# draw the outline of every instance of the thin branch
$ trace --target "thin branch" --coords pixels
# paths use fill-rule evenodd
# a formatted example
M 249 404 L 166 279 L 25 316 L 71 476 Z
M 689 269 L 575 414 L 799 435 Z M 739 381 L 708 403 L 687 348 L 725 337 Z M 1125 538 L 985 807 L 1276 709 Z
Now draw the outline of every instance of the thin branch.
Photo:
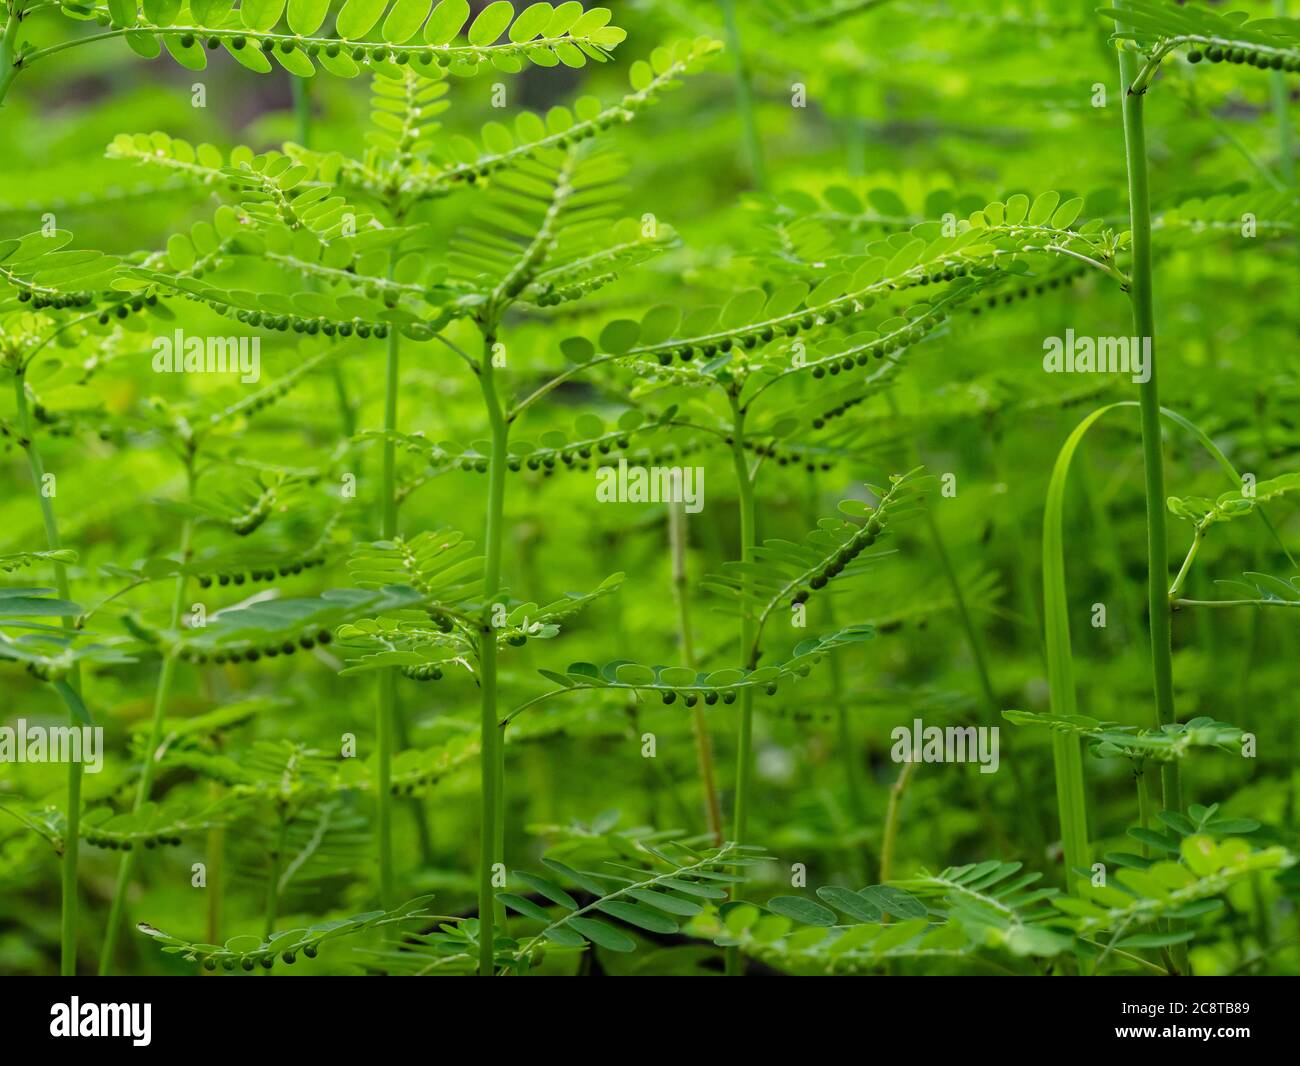
M 1246 599 L 1224 600 L 1202 600 L 1181 598 L 1173 600 L 1173 606 L 1177 609 L 1188 607 L 1227 608 L 1243 606 L 1300 608 L 1300 601 L 1287 601 L 1279 599 Z

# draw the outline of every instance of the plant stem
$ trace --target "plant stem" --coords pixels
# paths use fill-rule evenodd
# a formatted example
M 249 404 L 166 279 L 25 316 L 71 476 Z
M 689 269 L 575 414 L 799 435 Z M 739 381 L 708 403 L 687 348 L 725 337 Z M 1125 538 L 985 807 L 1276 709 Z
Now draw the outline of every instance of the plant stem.
M 226 828 L 222 825 L 215 825 L 209 831 L 207 837 L 207 849 L 206 890 L 208 895 L 206 921 L 206 937 L 208 943 L 220 943 L 223 881 L 223 865 Z
M 892 872 L 893 859 L 899 822 L 899 814 L 902 796 L 914 774 L 917 763 L 910 761 L 905 763 L 890 790 L 883 829 L 880 866 L 880 882 L 889 882 Z
M 1289 113 L 1290 91 L 1286 72 L 1276 69 L 1270 74 L 1272 103 L 1277 125 L 1279 160 L 1279 167 L 1283 179 L 1287 185 L 1294 189 L 1296 185 L 1296 176 L 1294 159 L 1293 132 Z M 1275 13 L 1279 17 L 1284 18 L 1288 17 L 1288 0 L 1274 0 Z
M 377 747 L 376 804 L 381 906 L 387 911 L 394 906 L 395 896 L 392 845 L 392 809 L 391 776 L 397 672 L 391 668 L 380 671 L 376 726 Z M 397 430 L 397 402 L 400 383 L 400 343 L 398 331 L 394 328 L 388 332 L 385 385 L 384 429 L 388 434 L 383 441 L 380 539 L 389 540 L 397 534 L 396 463 L 396 443 L 391 434 Z M 390 257 L 390 274 L 395 257 Z
M 828 667 L 832 705 L 836 713 L 837 739 L 844 772 L 849 812 L 856 828 L 860 828 L 868 820 L 863 797 L 857 747 L 855 743 L 845 690 L 842 662 L 840 656 L 829 656 Z M 810 528 L 816 525 L 820 517 L 820 496 L 816 473 L 811 471 L 807 478 L 806 521 Z M 861 849 L 852 846 L 847 851 L 853 874 L 858 879 L 865 879 L 867 866 Z M 821 597 L 823 616 L 831 633 L 838 629 L 833 596 Z
M 350 438 L 355 434 L 356 426 L 356 415 L 349 398 L 347 383 L 339 361 L 335 359 L 330 361 L 331 378 L 333 382 L 339 414 L 342 436 Z
M 299 144 L 304 147 L 309 147 L 311 124 L 310 82 L 302 78 L 291 76 L 290 83 L 297 138 Z
M 688 599 L 687 552 L 687 539 L 685 510 L 683 503 L 669 503 L 668 508 L 668 522 L 672 564 L 672 581 L 678 621 L 678 634 L 684 666 L 694 669 L 696 664 Z M 711 740 L 703 708 L 698 701 L 691 711 L 702 787 L 709 831 L 717 847 L 723 844 L 723 833 L 720 803 L 717 793 Z
M 1104 502 L 1104 498 L 1095 484 L 1087 457 L 1082 455 L 1075 469 L 1081 492 L 1084 497 L 1097 542 L 1105 546 L 1101 568 L 1109 575 L 1111 586 L 1118 601 L 1126 639 L 1132 639 L 1142 629 L 1140 613 L 1129 594 L 1129 585 L 1124 572 L 1119 538 L 1114 534 Z
M 279 811 L 276 842 L 270 856 L 270 869 L 268 877 L 264 924 L 264 936 L 269 938 L 274 931 L 278 911 L 279 897 L 279 884 L 282 860 L 287 840 L 288 818 L 286 810 L 282 805 Z
M 490 622 L 493 598 L 500 592 L 505 478 L 509 429 L 496 388 L 493 360 L 494 330 L 488 326 L 484 331 L 484 350 L 478 373 L 491 431 L 491 448 L 485 538 L 484 597 L 485 612 L 479 644 L 479 681 L 481 693 L 481 794 L 479 900 L 479 976 L 492 976 L 494 969 L 494 909 L 493 866 L 498 860 L 498 821 L 502 816 L 503 784 L 502 737 L 497 714 L 497 640 Z
M 382 491 L 380 533 L 383 538 L 395 537 L 397 530 L 397 502 L 395 488 L 396 443 L 392 436 L 397 430 L 397 413 L 398 391 L 400 387 L 400 339 L 397 329 L 389 330 L 387 338 L 386 358 L 384 426 L 387 435 L 383 443 L 382 462 L 383 493 Z
M 739 526 L 741 563 L 752 563 L 754 543 L 755 511 L 754 482 L 744 447 L 744 433 L 745 413 L 733 399 L 733 455 L 739 498 Z M 752 765 L 752 689 L 746 687 L 741 696 L 741 710 L 738 739 L 736 786 L 733 815 L 733 838 L 736 843 L 744 843 L 747 838 L 749 797 Z M 759 651 L 754 645 L 755 623 L 747 608 L 742 615 L 741 630 L 741 645 L 746 667 L 753 667 Z M 745 577 L 746 596 L 751 579 Z
M 934 548 L 952 595 L 964 637 L 976 669 L 986 722 L 995 727 L 1000 718 L 1000 708 L 993 686 L 982 639 L 971 615 L 961 583 L 932 510 L 924 507 L 925 518 Z M 1011 763 L 1013 780 L 1019 800 L 1019 813 L 1032 837 L 1041 839 L 1042 834 L 1033 816 L 1034 806 L 1020 764 L 1014 759 Z M 975 801 L 998 837 L 1005 842 L 1005 835 L 989 807 L 988 798 L 981 790 L 973 789 Z
M 745 411 L 734 394 L 730 397 L 733 414 L 732 450 L 739 498 L 739 526 L 741 561 L 747 564 L 752 562 L 755 536 L 755 506 L 754 477 L 750 469 L 744 446 Z M 752 687 L 747 686 L 742 692 L 740 700 L 732 839 L 738 844 L 747 840 L 752 767 L 753 695 Z M 742 654 L 747 657 L 743 665 L 753 667 L 759 653 L 755 643 L 755 622 L 748 608 L 748 602 L 751 579 L 745 574 L 741 634 Z M 726 955 L 726 971 L 728 975 L 740 975 L 742 967 L 738 948 L 728 948 Z M 739 886 L 733 886 L 732 899 L 739 899 Z
M 421 863 L 425 866 L 432 866 L 434 862 L 434 854 L 431 834 L 422 796 L 415 795 L 408 798 L 406 802 L 414 822 Z M 411 746 L 407 720 L 403 715 L 400 701 L 395 694 L 394 703 L 393 734 L 397 751 L 404 751 Z
M 1188 576 L 1204 538 L 1205 531 L 1199 523 L 1195 529 L 1193 541 L 1174 581 L 1170 587 L 1167 596 L 1170 601 L 1176 600 L 1180 597 L 1183 590 Z
M 82 771 L 82 763 L 76 759 L 69 759 L 67 780 L 67 807 L 61 880 L 62 887 L 60 975 L 74 977 L 76 970 L 78 909 L 78 866 Z M 65 700 L 69 713 L 69 725 L 75 730 L 82 725 L 71 700 Z
M 174 655 L 168 653 L 163 658 L 158 676 L 148 738 L 132 811 L 137 812 L 149 800 L 156 766 L 155 756 L 161 740 L 162 726 L 173 683 L 177 661 Z M 130 884 L 137 852 L 133 850 L 124 852 L 121 859 L 100 954 L 98 974 L 103 977 L 108 974 L 115 951 L 128 889 Z M 178 629 L 187 585 L 187 576 L 181 572 L 177 576 L 170 617 L 170 628 Z M 182 526 L 180 548 L 180 561 L 183 566 L 189 560 L 193 530 L 193 519 L 186 518 Z M 186 500 L 193 499 L 195 488 L 195 457 L 191 452 L 186 459 Z
M 394 749 L 393 726 L 396 691 L 396 670 L 386 669 L 380 672 L 376 724 L 377 749 L 376 798 L 377 837 L 380 889 L 380 906 L 386 910 L 391 909 L 395 897 L 392 846 L 392 806 L 391 769 Z
M 0 42 L 0 103 L 1 105 L 19 70 L 15 62 L 16 56 L 17 36 L 24 8 L 23 0 L 10 0 L 8 15 Z
M 62 976 L 75 976 L 77 948 L 79 831 L 81 798 L 82 763 L 74 759 L 69 761 L 68 769 L 62 877 L 60 972 Z M 48 549 L 59 550 L 62 546 L 51 494 L 46 493 L 44 465 L 33 436 L 25 388 L 25 374 L 15 370 L 14 378 L 18 424 L 34 485 L 39 498 Z M 54 565 L 56 590 L 60 599 L 67 601 L 70 595 L 66 566 L 57 561 Z M 69 675 L 69 684 L 74 693 L 80 694 L 80 670 L 74 665 Z M 82 724 L 71 702 L 65 698 L 69 711 L 69 725 L 77 730 Z M 72 630 L 77 622 L 74 618 L 64 617 L 60 620 L 66 629 Z
M 923 511 L 934 548 L 953 598 L 959 621 L 973 660 L 986 712 L 991 722 L 998 721 L 999 707 L 987 663 L 987 657 L 979 631 L 975 626 L 958 576 L 932 510 L 926 507 Z
M 310 83 L 307 79 L 290 76 L 290 83 L 297 141 L 304 148 L 311 148 L 312 115 L 310 93 Z M 349 398 L 347 384 L 340 361 L 334 359 L 329 361 L 330 373 L 336 396 L 342 435 L 350 439 L 356 432 L 356 414 Z M 313 279 L 308 279 L 310 287 L 314 288 Z
M 1156 722 L 1160 727 L 1176 720 L 1172 672 L 1172 608 L 1168 592 L 1169 574 L 1166 506 L 1155 334 L 1150 197 L 1144 114 L 1145 84 L 1138 93 L 1131 90 L 1138 73 L 1138 55 L 1128 47 L 1119 50 L 1119 60 L 1130 205 L 1130 227 L 1132 235 L 1131 299 L 1136 336 L 1150 341 L 1149 378 L 1138 386 L 1145 476 L 1148 547 L 1148 601 Z M 1172 760 L 1161 765 L 1162 803 L 1165 810 L 1179 812 L 1183 807 L 1178 760 Z M 1179 972 L 1188 972 L 1186 944 L 1174 945 L 1171 956 Z
M 276 929 L 276 916 L 279 910 L 279 864 L 285 855 L 285 843 L 289 834 L 289 817 L 286 810 L 281 807 L 276 832 L 276 844 L 270 855 L 270 871 L 266 878 L 266 912 L 263 924 L 264 936 L 270 936 Z
M 1135 767 L 1134 774 L 1137 792 L 1139 813 L 1139 824 L 1144 831 L 1149 828 L 1150 815 L 1149 802 L 1145 781 L 1145 767 L 1139 762 Z M 1141 853 L 1143 858 L 1147 858 L 1149 854 L 1149 845 L 1143 840 Z
M 1206 600 L 1179 598 L 1172 603 L 1178 609 L 1188 607 L 1225 608 L 1245 606 L 1261 608 L 1266 607 L 1300 608 L 1300 602 L 1269 599 Z M 1244 673 L 1249 673 L 1249 663 Z
M 845 691 L 842 661 L 839 656 L 830 656 L 828 666 L 832 702 L 836 713 L 837 737 L 844 769 L 846 791 L 850 810 L 855 822 L 860 826 L 866 820 L 866 808 L 863 798 L 857 757 L 858 753 L 853 733 Z M 835 632 L 838 626 L 832 596 L 823 597 L 823 613 L 830 631 Z
M 754 106 L 754 99 L 750 73 L 744 54 L 736 21 L 734 0 L 719 0 L 725 25 L 726 45 L 733 58 L 735 73 L 735 95 L 754 186 L 761 191 L 766 189 L 767 182 L 766 170 Z
M 1138 55 L 1129 48 L 1120 48 L 1119 57 L 1130 206 L 1130 226 L 1132 234 L 1131 303 L 1137 336 L 1151 343 L 1149 380 L 1138 385 L 1145 475 L 1148 554 L 1148 600 L 1156 724 L 1163 725 L 1175 722 L 1171 655 L 1172 641 L 1171 610 L 1168 594 L 1168 553 L 1163 461 L 1154 318 L 1150 194 L 1144 116 L 1145 94 L 1129 91 L 1138 73 Z M 1178 764 L 1173 760 L 1161 767 L 1164 809 L 1178 812 L 1183 809 Z

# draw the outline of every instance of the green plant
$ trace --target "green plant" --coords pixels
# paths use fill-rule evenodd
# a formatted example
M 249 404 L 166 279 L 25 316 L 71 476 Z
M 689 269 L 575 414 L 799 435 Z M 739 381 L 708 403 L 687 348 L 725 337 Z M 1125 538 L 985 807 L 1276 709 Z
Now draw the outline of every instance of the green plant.
M 131 974 L 274 970 L 419 975 L 1267 973 L 1295 971 L 1296 727 L 1290 714 L 1295 606 L 1294 266 L 1297 213 L 1288 92 L 1300 38 L 1283 2 L 1238 18 L 1204 5 L 1135 1 L 1097 12 L 1042 0 L 949 3 L 652 0 L 619 8 L 480 0 L 8 2 L 0 51 L 4 147 L 16 162 L 1 178 L 0 370 L 13 381 L 1 408 L 0 652 L 11 709 L 0 728 L 0 968 Z M 1132 330 L 1147 374 L 1052 360 L 1067 336 Z M 102 766 L 39 744 L 72 735 L 101 743 Z M 1181 567 L 1169 567 L 1168 514 L 1186 534 Z M 1132 338 L 1090 337 L 1096 355 Z

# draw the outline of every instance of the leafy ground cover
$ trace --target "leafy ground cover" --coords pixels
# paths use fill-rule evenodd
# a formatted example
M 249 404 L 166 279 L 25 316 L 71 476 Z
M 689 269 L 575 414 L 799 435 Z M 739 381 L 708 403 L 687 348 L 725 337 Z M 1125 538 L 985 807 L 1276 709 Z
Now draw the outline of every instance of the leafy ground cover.
M 1297 720 L 1297 188 L 1294 133 L 1300 30 L 1286 3 L 1015 0 L 656 0 L 600 6 L 443 0 L 7 0 L 0 50 L 0 448 L 0 727 L 0 971 L 23 974 L 379 973 L 396 975 L 1283 974 L 1300 969 Z

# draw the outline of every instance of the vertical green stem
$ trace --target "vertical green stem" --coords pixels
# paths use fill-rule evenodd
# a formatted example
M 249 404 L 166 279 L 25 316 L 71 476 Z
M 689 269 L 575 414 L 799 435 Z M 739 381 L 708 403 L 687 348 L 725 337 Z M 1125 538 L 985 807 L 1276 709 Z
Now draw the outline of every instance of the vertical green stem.
M 269 938 L 274 931 L 279 902 L 279 883 L 284 852 L 287 840 L 288 818 L 288 811 L 282 805 L 279 814 L 275 846 L 270 855 L 270 868 L 268 876 L 264 923 L 264 936 Z
M 487 327 L 484 334 L 484 352 L 479 371 L 480 384 L 491 430 L 491 447 L 485 541 L 484 598 L 485 610 L 479 648 L 479 677 L 481 700 L 481 795 L 479 901 L 479 975 L 493 975 L 494 894 L 492 880 L 493 866 L 498 860 L 498 846 L 503 790 L 502 735 L 497 712 L 497 640 L 489 619 L 493 600 L 500 590 L 505 479 L 509 430 L 497 390 L 493 362 L 494 331 Z
M 19 69 L 15 64 L 18 32 L 24 5 L 23 0 L 9 0 L 8 13 L 3 33 L 0 37 L 0 103 L 2 103 Z
M 1094 543 L 1102 549 L 1102 567 L 1107 573 L 1118 603 L 1124 639 L 1133 639 L 1141 628 L 1140 614 L 1129 593 L 1129 585 L 1125 575 L 1119 537 L 1115 536 L 1103 498 L 1094 482 L 1086 456 L 1081 456 L 1075 471 L 1095 534 Z
M 376 808 L 381 907 L 391 909 L 395 901 L 392 831 L 391 771 L 394 745 L 394 723 L 397 674 L 395 668 L 380 671 L 376 724 L 377 749 Z M 396 462 L 396 442 L 390 435 L 383 442 L 380 536 L 386 541 L 397 533 Z M 388 332 L 385 383 L 384 429 L 391 434 L 397 430 L 397 403 L 400 384 L 400 341 L 398 331 L 394 328 Z
M 397 534 L 396 463 L 396 441 L 390 436 L 384 440 L 382 456 L 383 490 L 381 504 L 381 537 L 389 538 Z M 387 337 L 385 386 L 384 428 L 387 433 L 395 433 L 397 429 L 397 415 L 398 393 L 400 386 L 400 337 L 397 329 L 390 329 Z
M 1149 829 L 1150 815 L 1150 809 L 1145 780 L 1145 766 L 1140 762 L 1135 764 L 1134 775 L 1137 793 L 1140 827 L 1144 830 Z M 1143 840 L 1142 845 L 1142 858 L 1149 857 L 1148 844 Z
M 376 793 L 377 844 L 379 865 L 380 903 L 384 909 L 391 909 L 395 898 L 392 844 L 392 797 L 391 772 L 394 749 L 393 729 L 396 695 L 396 670 L 386 669 L 380 672 L 376 721 L 377 755 Z
M 291 75 L 290 82 L 293 108 L 295 119 L 297 142 L 304 147 L 309 147 L 311 123 L 310 83 L 305 79 Z
M 149 800 L 156 766 L 155 755 L 160 743 L 163 723 L 173 683 L 177 661 L 173 654 L 167 653 L 163 658 L 158 676 L 147 744 L 132 808 L 135 813 Z M 126 895 L 132 878 L 136 851 L 125 851 L 121 858 L 100 955 L 98 974 L 103 977 L 109 973 L 120 930 Z M 179 626 L 187 585 L 187 576 L 183 572 L 177 575 L 170 616 L 170 626 L 174 631 Z M 188 518 L 182 524 L 180 547 L 180 561 L 182 565 L 189 560 L 193 531 L 193 520 Z M 195 485 L 195 459 L 192 453 L 186 458 L 186 500 L 193 499 Z
M 76 971 L 78 908 L 78 867 L 82 772 L 82 763 L 75 759 L 69 759 L 67 779 L 67 806 L 63 861 L 61 873 L 62 890 L 60 972 L 62 976 L 74 976 Z M 69 725 L 76 730 L 82 724 L 71 703 L 68 703 Z
M 748 838 L 749 807 L 753 761 L 753 704 L 752 687 L 743 689 L 740 699 L 732 838 L 736 843 L 744 843 Z M 739 498 L 739 525 L 741 562 L 752 563 L 755 534 L 755 504 L 754 481 L 744 447 L 745 411 L 734 394 L 731 398 L 733 416 L 732 450 Z M 742 614 L 741 633 L 741 647 L 746 666 L 753 666 L 757 653 L 755 642 L 755 622 L 746 605 Z M 730 947 L 726 954 L 726 971 L 728 975 L 738 975 L 742 972 L 739 951 Z M 747 605 L 750 580 L 746 575 L 744 599 Z M 732 898 L 739 898 L 739 886 L 733 886 Z
M 1284 181 L 1294 190 L 1296 184 L 1293 132 L 1289 111 L 1290 97 L 1290 88 L 1286 71 L 1275 70 L 1270 74 L 1272 102 L 1277 128 L 1280 172 Z M 1277 16 L 1287 18 L 1288 0 L 1275 0 L 1274 5 Z
M 897 778 L 890 789 L 882 837 L 880 868 L 880 879 L 882 883 L 888 882 L 892 874 L 893 860 L 896 843 L 902 797 L 915 771 L 917 763 L 910 761 L 904 764 Z
M 862 791 L 858 761 L 858 751 L 853 734 L 848 702 L 845 696 L 845 690 L 843 665 L 840 656 L 830 656 L 828 666 L 832 701 L 836 712 L 837 738 L 844 770 L 846 791 L 850 812 L 855 822 L 860 826 L 867 816 Z M 836 631 L 837 625 L 832 597 L 823 597 L 823 610 L 830 632 Z
M 304 148 L 311 148 L 312 116 L 310 82 L 304 78 L 290 76 L 290 81 L 297 142 Z M 339 414 L 342 435 L 348 439 L 356 432 L 356 413 L 349 398 L 347 384 L 340 361 L 336 359 L 329 361 L 330 376 L 334 387 Z
M 75 976 L 77 948 L 79 827 L 81 799 L 82 763 L 70 759 L 68 769 L 62 877 L 60 974 L 64 976 Z M 61 541 L 51 495 L 46 493 L 44 465 L 33 435 L 25 388 L 25 374 L 15 370 L 14 380 L 18 424 L 34 485 L 39 498 L 48 549 L 61 549 Z M 61 600 L 70 600 L 70 594 L 66 566 L 55 562 L 54 567 L 57 594 Z M 69 678 L 70 688 L 79 693 L 80 686 L 79 671 L 74 667 Z M 69 702 L 69 724 L 74 729 L 83 724 Z M 62 623 L 69 631 L 75 627 L 76 619 L 64 616 Z
M 220 935 L 222 911 L 223 873 L 225 842 L 225 826 L 217 825 L 208 830 L 207 839 L 206 890 L 207 894 L 206 935 L 207 942 L 213 944 L 221 943 Z
M 1022 615 L 1031 622 L 1033 633 L 1040 634 L 1044 631 L 1038 602 L 1034 589 L 1036 576 L 1029 561 L 1031 557 L 1025 545 L 1025 537 L 1021 518 L 1014 508 L 1004 508 L 1002 516 L 1005 520 L 1004 530 L 1009 541 L 1010 553 L 1016 564 L 1010 567 L 1010 578 L 1014 583 Z M 996 480 L 1004 484 L 1009 483 L 1005 473 L 1009 462 L 1014 470 L 1016 460 L 1007 446 L 1008 435 L 1004 429 L 998 436 L 993 457 L 993 461 Z M 1038 651 L 1045 658 L 1041 643 Z
M 1168 554 L 1163 459 L 1155 337 L 1150 196 L 1144 116 L 1145 94 L 1128 91 L 1138 73 L 1138 54 L 1129 48 L 1120 48 L 1119 59 L 1130 205 L 1132 241 L 1131 298 L 1136 336 L 1151 343 L 1149 380 L 1138 385 L 1145 475 L 1148 553 L 1148 603 L 1156 718 L 1158 726 L 1175 722 L 1171 654 L 1171 609 L 1168 594 Z M 1183 809 L 1177 760 L 1163 764 L 1161 772 L 1164 809 L 1174 811 Z
M 739 525 L 741 562 L 752 563 L 754 545 L 755 507 L 754 482 L 744 447 L 745 413 L 733 396 L 733 455 L 739 498 Z M 752 764 L 752 727 L 753 711 L 752 690 L 747 688 L 742 692 L 737 755 L 736 790 L 733 815 L 733 839 L 740 844 L 747 840 Z M 741 647 L 745 666 L 752 667 L 757 650 L 754 646 L 755 622 L 747 610 L 742 614 L 741 633 Z M 745 580 L 747 594 L 749 581 L 747 576 Z
M 1161 426 L 1155 335 L 1150 196 L 1144 113 L 1145 94 L 1129 91 L 1138 73 L 1138 55 L 1128 47 L 1120 49 L 1119 58 L 1130 204 L 1130 226 L 1132 237 L 1131 298 L 1136 335 L 1151 345 L 1148 380 L 1138 385 L 1145 476 L 1148 544 L 1148 603 L 1156 719 L 1158 725 L 1172 724 L 1176 719 L 1172 672 L 1172 613 L 1168 590 L 1169 568 Z M 1162 803 L 1165 810 L 1182 811 L 1183 803 L 1178 760 L 1170 760 L 1161 766 Z M 1187 951 L 1185 943 L 1172 948 L 1173 959 L 1180 972 L 1187 972 Z
M 419 795 L 414 795 L 405 800 L 414 822 L 421 864 L 425 866 L 432 866 L 434 862 L 433 842 L 423 798 Z M 396 751 L 405 751 L 411 746 L 408 721 L 403 714 L 401 704 L 395 693 L 394 706 L 393 734 Z
M 858 751 L 854 739 L 844 681 L 841 656 L 829 656 L 828 666 L 832 704 L 835 710 L 839 753 L 843 766 L 849 812 L 856 826 L 861 827 L 867 818 L 858 763 Z M 820 515 L 820 496 L 815 472 L 810 472 L 807 479 L 808 492 L 806 520 L 810 528 L 818 522 Z M 838 629 L 833 597 L 821 597 L 821 607 L 829 632 Z M 865 877 L 866 868 L 860 848 L 851 848 L 848 856 L 855 876 Z
M 982 639 L 971 614 L 959 578 L 932 510 L 925 507 L 924 513 L 935 552 L 952 595 L 964 637 L 976 669 L 984 711 L 986 724 L 996 728 L 1000 718 L 1000 708 L 993 686 Z M 1032 837 L 1041 839 L 1042 834 L 1034 817 L 1035 807 L 1020 763 L 1013 759 L 1010 764 L 1014 783 L 1019 801 L 1019 814 Z M 1003 837 L 1000 825 L 989 808 L 988 797 L 981 791 L 973 789 L 975 801 L 997 835 Z
M 682 503 L 669 503 L 668 508 L 669 537 L 672 563 L 672 581 L 678 621 L 678 633 L 684 665 L 692 669 L 696 666 L 688 598 L 688 579 L 686 565 L 687 538 L 685 509 Z M 709 831 L 718 847 L 724 842 L 720 804 L 717 792 L 711 739 L 702 705 L 698 701 L 692 709 L 693 728 Z
M 924 513 L 935 551 L 951 593 L 961 626 L 975 666 L 982 699 L 990 722 L 996 722 L 999 711 L 998 701 L 992 683 L 982 639 L 974 623 L 958 576 L 932 510 L 925 507 Z
M 735 93 L 748 158 L 755 188 L 761 191 L 767 187 L 766 168 L 758 129 L 750 71 L 743 51 L 738 27 L 736 22 L 734 0 L 719 0 L 725 25 L 726 45 L 732 57 L 735 71 Z
M 339 360 L 335 359 L 330 361 L 330 370 L 336 396 L 336 401 L 339 411 L 340 425 L 343 436 L 349 438 L 354 435 L 356 428 L 356 415 L 349 398 L 347 383 Z

